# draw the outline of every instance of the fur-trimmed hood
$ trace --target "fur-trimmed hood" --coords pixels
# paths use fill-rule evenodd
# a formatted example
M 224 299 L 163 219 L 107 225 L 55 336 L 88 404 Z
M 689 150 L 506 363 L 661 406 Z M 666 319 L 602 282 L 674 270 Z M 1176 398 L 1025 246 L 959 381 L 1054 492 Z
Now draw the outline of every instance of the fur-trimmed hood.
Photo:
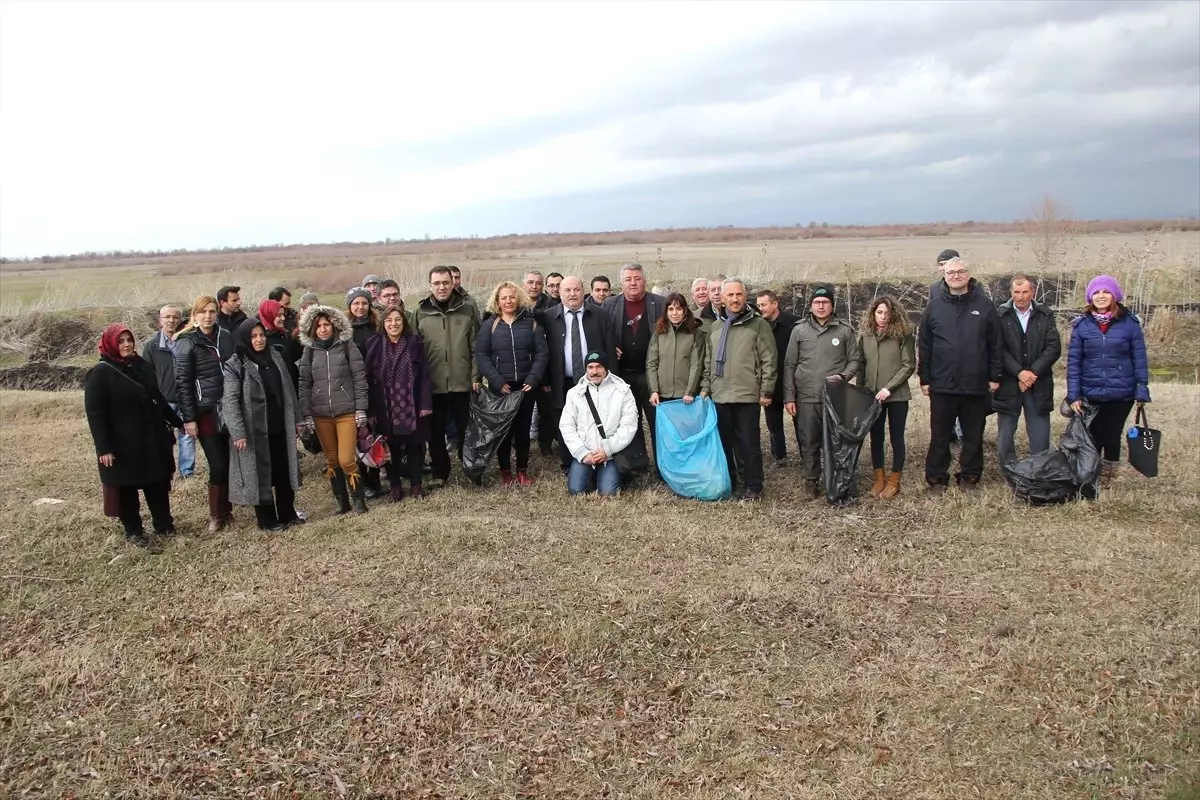
M 340 341 L 349 343 L 352 339 L 352 329 L 349 321 L 345 314 L 337 308 L 325 305 L 312 305 L 302 312 L 299 322 L 299 338 L 304 347 L 312 346 L 314 341 L 314 333 L 313 329 L 317 315 L 325 315 L 331 320 L 336 338 Z

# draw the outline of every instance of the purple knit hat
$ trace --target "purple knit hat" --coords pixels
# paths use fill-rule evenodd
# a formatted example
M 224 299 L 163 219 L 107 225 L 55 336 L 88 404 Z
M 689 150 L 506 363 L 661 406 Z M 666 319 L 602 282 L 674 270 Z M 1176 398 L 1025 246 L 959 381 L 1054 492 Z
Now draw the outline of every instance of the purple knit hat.
M 1115 302 L 1120 303 L 1123 299 L 1123 293 L 1119 284 L 1115 277 L 1104 275 L 1098 275 L 1091 280 L 1087 286 L 1085 299 L 1090 305 L 1093 294 L 1099 290 L 1106 290 L 1112 294 Z

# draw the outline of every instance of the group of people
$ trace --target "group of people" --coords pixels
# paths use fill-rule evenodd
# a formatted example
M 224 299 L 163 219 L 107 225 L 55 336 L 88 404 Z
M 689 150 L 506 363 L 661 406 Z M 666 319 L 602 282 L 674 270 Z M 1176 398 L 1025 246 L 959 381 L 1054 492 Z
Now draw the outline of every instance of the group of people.
M 936 259 L 941 272 L 918 326 L 893 296 L 876 296 L 858 323 L 838 318 L 833 286 L 815 286 L 801 316 L 783 310 L 776 292 L 764 288 L 751 297 L 744 281 L 721 275 L 694 280 L 690 294 L 648 292 L 644 268 L 634 263 L 622 265 L 615 294 L 611 280 L 529 271 L 521 284 L 503 280 L 482 303 L 463 287 L 458 267 L 438 266 L 429 271 L 429 294 L 409 310 L 396 283 L 371 274 L 346 294 L 344 308 L 324 304 L 311 292 L 293 309 L 291 291 L 279 286 L 248 317 L 236 285 L 196 298 L 184 325 L 181 308 L 166 306 L 159 312 L 159 331 L 139 353 L 128 326 L 110 325 L 99 340 L 100 361 L 85 380 L 85 406 L 98 457 L 106 514 L 119 518 L 131 543 L 150 546 L 140 515 L 139 490 L 144 496 L 158 537 L 175 533 L 168 499 L 177 443 L 180 475 L 194 475 L 196 440 L 208 464 L 209 532 L 233 524 L 233 505 L 253 506 L 258 527 L 274 531 L 304 522 L 294 500 L 302 479 L 296 437 L 319 441 L 336 513 L 367 512 L 366 499 L 385 496 L 395 503 L 444 485 L 469 433 L 473 392 L 520 396 L 513 421 L 495 451 L 501 486 L 531 486 L 530 451 L 535 436 L 544 455 L 557 455 L 569 493 L 616 494 L 637 475 L 629 452 L 646 452 L 643 419 L 654 443 L 657 406 L 670 401 L 713 402 L 732 484 L 740 499 L 759 499 L 765 485 L 759 421 L 765 417 L 773 466 L 787 465 L 786 417 L 791 419 L 804 482 L 819 494 L 824 391 L 843 381 L 869 391 L 883 408 L 870 433 L 873 497 L 897 497 L 906 460 L 905 435 L 914 372 L 930 405 L 930 437 L 924 476 L 929 495 L 949 488 L 953 439 L 961 439 L 957 485 L 971 491 L 983 475 L 983 439 L 987 416 L 998 414 L 998 458 L 1015 459 L 1014 435 L 1022 413 L 1033 453 L 1049 448 L 1049 416 L 1054 406 L 1053 368 L 1063 351 L 1053 312 L 1034 300 L 1037 286 L 1023 274 L 1011 279 L 1011 299 L 997 308 L 957 252 L 947 249 Z M 1123 429 L 1134 403 L 1149 402 L 1146 350 L 1139 320 L 1126 309 L 1118 281 L 1101 274 L 1087 284 L 1087 309 L 1072 323 L 1067 365 L 1067 402 L 1078 414 L 1086 403 L 1097 406 L 1090 430 L 1103 455 L 1105 480 L 1115 472 Z M 385 440 L 391 455 L 382 472 L 359 458 L 363 440 Z

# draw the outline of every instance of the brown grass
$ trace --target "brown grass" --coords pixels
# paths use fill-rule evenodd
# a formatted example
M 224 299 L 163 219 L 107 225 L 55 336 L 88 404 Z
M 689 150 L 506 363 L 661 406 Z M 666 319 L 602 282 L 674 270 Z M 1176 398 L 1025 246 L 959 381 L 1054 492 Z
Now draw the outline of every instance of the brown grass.
M 912 404 L 909 475 L 900 502 L 833 510 L 799 496 L 793 472 L 769 474 L 768 499 L 759 506 L 695 504 L 652 490 L 614 502 L 568 499 L 560 482 L 546 476 L 528 493 L 453 487 L 419 504 L 375 505 L 367 517 L 333 520 L 312 458 L 299 501 L 315 521 L 293 533 L 265 536 L 246 524 L 204 540 L 204 486 L 186 481 L 172 496 L 183 536 L 155 558 L 130 552 L 99 512 L 98 486 L 79 395 L 0 392 L 0 588 L 0 794 L 11 797 L 147 797 L 732 798 L 1157 798 L 1200 780 L 1200 652 L 1197 388 L 1156 385 L 1152 421 L 1166 431 L 1162 478 L 1145 480 L 1128 473 L 1096 504 L 1034 510 L 1016 504 L 991 470 L 984 495 L 929 502 L 916 494 L 928 424 L 926 403 Z M 67 500 L 59 506 L 31 506 L 46 495 Z

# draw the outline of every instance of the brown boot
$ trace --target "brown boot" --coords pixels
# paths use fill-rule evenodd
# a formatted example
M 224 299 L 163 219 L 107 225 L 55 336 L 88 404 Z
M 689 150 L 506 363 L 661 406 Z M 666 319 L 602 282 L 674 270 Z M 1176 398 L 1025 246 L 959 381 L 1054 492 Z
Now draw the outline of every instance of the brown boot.
M 882 499 L 888 499 L 896 497 L 900 494 L 901 471 L 895 470 L 888 475 L 886 485 L 879 496 Z
M 220 531 L 225 525 L 225 514 L 224 503 L 222 497 L 221 486 L 209 484 L 208 487 L 208 501 L 210 516 L 210 521 L 207 529 L 207 533 L 214 534 Z
M 874 480 L 870 492 L 871 496 L 875 497 L 879 497 L 884 490 L 885 484 L 885 470 L 881 468 L 873 470 Z

